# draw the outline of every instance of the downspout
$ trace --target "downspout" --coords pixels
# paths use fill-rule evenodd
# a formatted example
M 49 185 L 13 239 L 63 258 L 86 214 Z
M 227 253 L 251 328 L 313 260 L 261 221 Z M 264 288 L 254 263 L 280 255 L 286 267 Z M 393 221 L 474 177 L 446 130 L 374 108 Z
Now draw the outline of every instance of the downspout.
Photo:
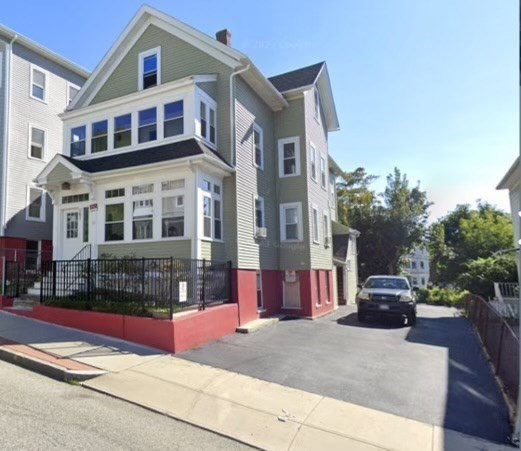
M 5 236 L 7 209 L 7 170 L 8 158 L 9 136 L 11 108 L 11 85 L 12 47 L 18 36 L 16 33 L 6 47 L 4 87 L 5 91 L 4 100 L 4 115 L 3 126 L 4 130 L 3 139 L 2 170 L 2 185 L 0 202 L 1 206 L 0 213 L 0 236 Z

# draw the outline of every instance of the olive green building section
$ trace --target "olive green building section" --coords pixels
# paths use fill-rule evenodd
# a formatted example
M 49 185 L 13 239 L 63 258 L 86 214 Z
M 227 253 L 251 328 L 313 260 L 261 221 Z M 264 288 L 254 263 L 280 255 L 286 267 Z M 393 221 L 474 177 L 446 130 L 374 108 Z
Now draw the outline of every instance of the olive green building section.
M 201 241 L 201 258 L 204 259 L 216 261 L 226 261 L 230 259 L 227 256 L 226 248 L 224 243 L 218 242 Z
M 215 99 L 218 105 L 217 125 L 218 129 L 217 144 L 218 150 L 226 160 L 230 162 L 229 119 L 229 79 L 232 72 L 231 68 L 190 44 L 154 25 L 149 25 L 112 73 L 93 99 L 91 104 L 96 104 L 118 98 L 138 91 L 139 65 L 139 53 L 161 46 L 161 79 L 162 85 L 185 77 L 201 74 L 216 74 L 218 80 L 214 83 L 205 83 L 200 87 Z
M 300 176 L 279 178 L 278 157 L 278 142 L 277 146 L 277 162 L 276 175 L 278 179 L 278 198 L 279 204 L 286 203 L 301 202 L 302 206 L 303 236 L 303 241 L 295 243 L 281 243 L 279 249 L 279 265 L 281 270 L 303 270 L 311 268 L 310 259 L 309 228 L 308 195 L 308 184 L 306 150 L 305 107 L 303 95 L 299 97 L 288 101 L 289 107 L 275 114 L 275 134 L 277 140 L 292 137 L 298 137 L 300 146 Z
M 132 257 L 157 258 L 166 258 L 170 257 L 177 258 L 192 258 L 192 240 L 176 240 L 172 241 L 129 243 L 107 244 L 98 245 L 98 255 L 107 254 L 119 258 L 126 256 Z

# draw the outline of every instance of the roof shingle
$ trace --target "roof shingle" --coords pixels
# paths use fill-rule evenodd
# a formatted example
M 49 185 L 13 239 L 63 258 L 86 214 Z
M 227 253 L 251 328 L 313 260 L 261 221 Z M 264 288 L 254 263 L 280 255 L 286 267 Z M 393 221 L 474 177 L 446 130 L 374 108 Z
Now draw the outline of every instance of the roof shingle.
M 311 85 L 315 82 L 325 62 L 321 62 L 316 64 L 295 70 L 275 76 L 268 78 L 268 79 L 275 87 L 281 93 L 291 90 Z

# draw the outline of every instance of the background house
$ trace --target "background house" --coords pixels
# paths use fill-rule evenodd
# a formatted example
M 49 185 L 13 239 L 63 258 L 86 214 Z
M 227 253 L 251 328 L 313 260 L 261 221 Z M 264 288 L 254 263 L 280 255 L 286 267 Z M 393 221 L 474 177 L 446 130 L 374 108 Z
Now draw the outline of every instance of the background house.
M 405 266 L 401 269 L 408 277 L 412 287 L 425 288 L 429 285 L 430 263 L 429 264 L 430 258 L 428 250 L 422 246 L 414 249 L 412 253 L 408 257 Z
M 247 56 L 232 48 L 230 31 L 221 30 L 214 39 L 157 10 L 144 5 L 135 16 L 63 114 L 66 138 L 62 155 L 56 156 L 41 172 L 35 181 L 54 198 L 55 223 L 53 232 L 56 259 L 70 259 L 88 245 L 94 257 L 106 254 L 220 260 L 231 260 L 233 267 L 233 291 L 249 309 L 251 320 L 264 313 L 288 312 L 313 318 L 333 310 L 336 302 L 333 265 L 332 216 L 336 215 L 333 180 L 329 173 L 327 134 L 339 128 L 327 66 L 322 62 L 267 79 Z
M 43 253 L 50 259 L 52 246 L 52 224 L 53 210 L 50 198 L 31 181 L 63 147 L 63 124 L 58 115 L 62 113 L 88 77 L 88 72 L 71 62 L 12 30 L 0 25 L 0 259 L 25 260 L 33 265 Z

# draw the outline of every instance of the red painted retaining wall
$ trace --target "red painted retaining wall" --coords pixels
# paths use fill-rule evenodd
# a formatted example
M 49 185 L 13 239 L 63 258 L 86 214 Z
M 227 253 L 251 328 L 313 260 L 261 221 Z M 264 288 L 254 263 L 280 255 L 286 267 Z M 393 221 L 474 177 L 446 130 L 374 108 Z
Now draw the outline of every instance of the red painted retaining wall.
M 239 324 L 242 325 L 259 318 L 257 306 L 256 270 L 244 270 L 232 269 L 232 292 L 234 297 L 234 301 L 239 303 Z
M 175 348 L 175 339 L 174 335 L 175 325 L 174 321 L 140 317 L 123 316 L 123 339 L 167 351 L 173 353 L 178 352 Z
M 283 301 L 282 286 L 283 272 L 276 270 L 262 270 L 262 285 L 263 305 L 268 315 L 275 315 L 280 313 Z

